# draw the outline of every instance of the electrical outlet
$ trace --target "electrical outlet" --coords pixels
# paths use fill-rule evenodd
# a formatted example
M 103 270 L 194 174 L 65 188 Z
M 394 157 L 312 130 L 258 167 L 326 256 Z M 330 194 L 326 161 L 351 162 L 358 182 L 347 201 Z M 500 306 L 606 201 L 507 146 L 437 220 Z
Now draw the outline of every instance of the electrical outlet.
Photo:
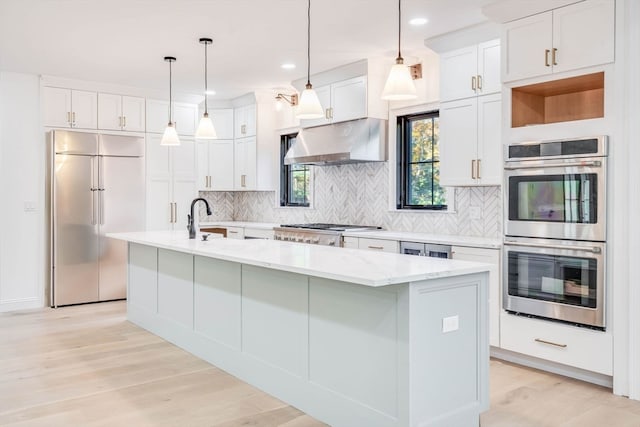
M 476 220 L 481 219 L 482 214 L 481 209 L 480 207 L 476 206 L 470 206 L 469 209 L 469 218 L 472 220 Z
M 446 333 L 455 331 L 459 329 L 459 317 L 460 316 L 456 315 L 454 316 L 446 317 L 442 319 L 442 333 Z
M 25 212 L 34 212 L 37 210 L 36 207 L 36 202 L 34 201 L 24 201 L 23 206 L 24 213 Z

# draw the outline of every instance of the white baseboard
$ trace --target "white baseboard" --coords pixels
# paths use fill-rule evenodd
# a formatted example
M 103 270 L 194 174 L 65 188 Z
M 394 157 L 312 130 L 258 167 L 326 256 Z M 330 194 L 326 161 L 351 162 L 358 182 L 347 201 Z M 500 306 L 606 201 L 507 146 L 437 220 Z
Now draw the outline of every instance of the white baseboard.
M 613 377 L 558 363 L 494 347 L 490 348 L 490 356 L 502 360 L 552 373 L 580 380 L 609 388 L 613 388 Z
M 15 299 L 10 300 L 0 301 L 0 312 L 5 312 L 21 310 L 44 308 L 43 302 L 40 298 L 36 297 L 31 298 Z

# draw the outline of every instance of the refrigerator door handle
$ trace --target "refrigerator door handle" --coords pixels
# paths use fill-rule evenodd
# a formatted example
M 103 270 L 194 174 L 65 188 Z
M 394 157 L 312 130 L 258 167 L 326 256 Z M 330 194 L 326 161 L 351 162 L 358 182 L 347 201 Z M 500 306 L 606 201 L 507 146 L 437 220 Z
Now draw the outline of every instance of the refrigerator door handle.
M 96 157 L 92 157 L 90 164 L 90 174 L 91 176 L 90 181 L 91 201 L 91 225 L 97 225 L 96 210 L 97 209 L 96 204 L 96 193 L 95 193 L 97 189 L 95 183 L 95 165 Z
M 103 194 L 104 190 L 104 168 L 103 157 L 99 155 L 98 160 L 98 210 L 99 208 L 98 215 L 98 223 L 103 226 L 104 223 L 104 198 Z

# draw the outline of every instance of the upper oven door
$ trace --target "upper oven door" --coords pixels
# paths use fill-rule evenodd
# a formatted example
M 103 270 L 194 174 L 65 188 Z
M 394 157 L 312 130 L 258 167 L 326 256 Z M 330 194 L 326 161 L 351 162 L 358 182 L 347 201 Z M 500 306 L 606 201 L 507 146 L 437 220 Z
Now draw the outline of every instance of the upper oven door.
M 505 163 L 505 178 L 506 200 L 505 206 L 506 236 L 516 236 L 593 241 L 606 241 L 606 164 L 603 157 L 592 158 L 514 161 Z

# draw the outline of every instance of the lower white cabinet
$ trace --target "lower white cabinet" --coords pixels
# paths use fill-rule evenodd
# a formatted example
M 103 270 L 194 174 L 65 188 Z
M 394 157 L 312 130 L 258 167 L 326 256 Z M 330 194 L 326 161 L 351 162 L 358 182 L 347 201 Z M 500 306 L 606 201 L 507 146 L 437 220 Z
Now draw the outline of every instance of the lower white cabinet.
M 358 249 L 358 243 L 359 239 L 356 237 L 343 236 L 343 247 L 345 248 Z
M 613 375 L 613 338 L 611 332 L 603 332 L 540 319 L 517 316 L 504 312 L 501 316 L 501 347 L 504 349 L 582 369 L 607 375 Z
M 369 238 L 358 238 L 358 248 L 361 249 L 379 251 L 384 252 L 399 253 L 399 242 L 394 240 L 373 239 Z
M 501 272 L 500 265 L 501 257 L 499 249 L 494 249 L 476 248 L 452 246 L 452 259 L 459 260 L 477 262 L 491 264 L 489 279 L 489 342 L 491 346 L 500 347 L 500 324 L 501 302 Z
M 226 227 L 227 231 L 227 238 L 234 239 L 244 239 L 245 237 L 245 231 L 243 227 Z
M 160 146 L 161 135 L 154 135 L 148 134 L 146 144 L 146 174 L 147 178 L 146 213 L 146 230 L 186 230 L 187 224 L 187 218 L 192 200 L 197 197 L 195 144 L 193 139 L 182 138 L 180 146 Z
M 274 236 L 274 232 L 273 229 L 264 229 L 244 227 L 244 238 L 262 239 L 266 239 L 273 240 Z
M 198 169 L 198 184 L 197 186 L 199 191 L 230 191 L 234 190 L 234 140 L 199 140 L 196 142 Z

